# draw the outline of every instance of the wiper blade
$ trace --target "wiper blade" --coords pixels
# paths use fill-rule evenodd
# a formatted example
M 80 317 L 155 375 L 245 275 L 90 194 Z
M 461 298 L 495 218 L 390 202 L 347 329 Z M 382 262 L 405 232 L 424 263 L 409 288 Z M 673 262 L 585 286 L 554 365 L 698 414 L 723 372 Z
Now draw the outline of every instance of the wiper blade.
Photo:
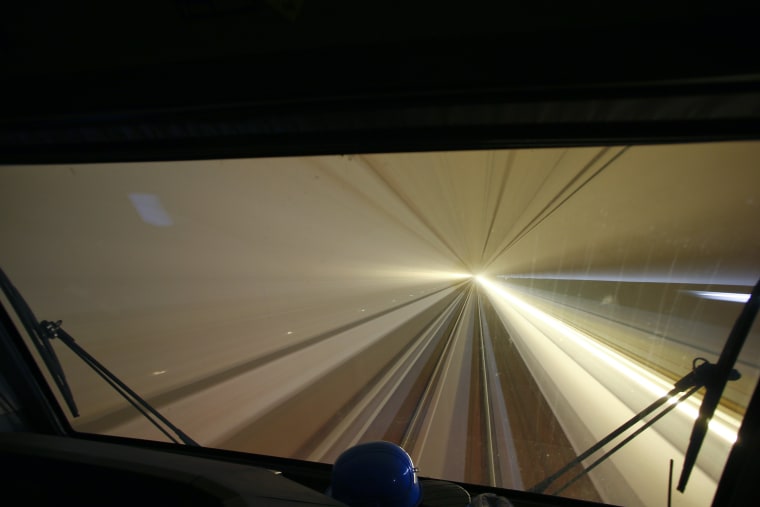
M 76 342 L 61 326 L 61 321 L 53 322 L 42 320 L 41 324 L 50 338 L 57 338 L 66 345 L 134 407 L 139 412 L 171 440 L 178 444 L 178 439 L 187 445 L 200 446 L 193 440 L 167 419 L 135 392 L 80 346 Z M 175 434 L 173 436 L 167 428 Z M 164 427 L 158 422 L 163 423 Z
M 596 453 L 609 443 L 621 436 L 635 425 L 649 416 L 655 414 L 640 427 L 573 477 L 560 487 L 550 494 L 557 495 L 597 466 L 680 404 L 706 384 L 712 375 L 713 370 L 716 366 L 710 363 L 705 358 L 696 358 L 693 362 L 693 370 L 677 381 L 671 390 L 613 431 L 554 473 L 530 488 L 528 492 L 543 493 L 555 482 L 586 459 Z M 730 380 L 735 380 L 739 378 L 739 373 L 734 369 Z
M 73 416 L 78 417 L 79 413 L 63 369 L 51 344 L 48 335 L 24 299 L 2 269 L 0 267 L 0 287 L 17 315 L 47 368 Z
M 57 338 L 79 357 L 110 385 L 150 422 L 173 442 L 194 446 L 200 445 L 178 428 L 86 351 L 61 327 L 61 322 L 38 321 L 24 299 L 10 281 L 2 269 L 0 269 L 0 284 L 9 301 L 15 310 L 53 377 L 74 417 L 79 415 L 75 402 L 61 365 L 52 347 L 51 340 Z
M 717 363 L 713 364 L 702 358 L 694 359 L 691 372 L 676 382 L 671 390 L 561 468 L 532 487 L 527 491 L 542 493 L 561 477 L 609 443 L 622 435 L 636 424 L 652 414 L 668 402 L 666 407 L 648 420 L 639 428 L 552 493 L 556 495 L 586 474 L 702 387 L 707 389 L 701 405 L 699 414 L 693 428 L 689 446 L 684 456 L 684 465 L 677 489 L 683 492 L 703 441 L 710 421 L 716 409 L 728 381 L 734 381 L 740 379 L 740 374 L 734 367 L 742 346 L 748 335 L 760 306 L 760 279 L 751 294 L 729 335 Z
M 752 291 L 749 299 L 745 304 L 731 331 L 712 374 L 706 385 L 706 393 L 702 401 L 698 416 L 693 427 L 688 448 L 685 454 L 683 468 L 677 487 L 680 492 L 684 491 L 707 431 L 709 423 L 717 408 L 727 382 L 732 379 L 733 368 L 737 360 L 742 347 L 749 333 L 760 307 L 760 281 L 758 281 Z

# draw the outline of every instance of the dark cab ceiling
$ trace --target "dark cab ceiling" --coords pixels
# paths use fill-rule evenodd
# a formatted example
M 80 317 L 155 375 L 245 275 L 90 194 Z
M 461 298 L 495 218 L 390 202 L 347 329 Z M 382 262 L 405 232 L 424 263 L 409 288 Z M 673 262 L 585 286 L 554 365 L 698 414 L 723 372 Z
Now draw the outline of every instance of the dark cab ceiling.
M 464 148 L 483 148 L 546 144 L 572 144 L 756 137 L 760 112 L 756 27 L 758 8 L 691 2 L 638 2 L 613 7 L 604 2 L 380 2 L 252 0 L 178 0 L 162 3 L 142 1 L 124 4 L 38 1 L 6 4 L 0 23 L 0 49 L 4 56 L 0 159 L 18 162 L 75 161 Z

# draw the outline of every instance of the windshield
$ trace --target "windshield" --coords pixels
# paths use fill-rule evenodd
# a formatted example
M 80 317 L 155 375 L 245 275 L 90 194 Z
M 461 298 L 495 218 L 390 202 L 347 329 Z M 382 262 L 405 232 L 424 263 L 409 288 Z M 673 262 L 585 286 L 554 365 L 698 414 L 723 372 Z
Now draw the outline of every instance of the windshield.
M 40 319 L 59 320 L 78 343 L 201 445 L 330 463 L 350 445 L 385 439 L 406 448 L 422 476 L 528 490 L 670 390 L 701 358 L 714 363 L 760 272 L 760 142 L 733 142 L 658 146 L 564 148 L 77 165 L 0 167 L 2 266 Z M 670 459 L 678 475 L 702 394 L 701 390 L 560 494 L 565 496 L 628 505 L 664 505 L 668 492 Z M 753 328 L 736 365 L 742 377 L 727 386 L 684 494 L 674 493 L 679 505 L 709 505 L 758 377 L 759 341 Z M 81 415 L 70 421 L 78 431 L 161 440 L 165 438 L 68 350 L 53 341 Z

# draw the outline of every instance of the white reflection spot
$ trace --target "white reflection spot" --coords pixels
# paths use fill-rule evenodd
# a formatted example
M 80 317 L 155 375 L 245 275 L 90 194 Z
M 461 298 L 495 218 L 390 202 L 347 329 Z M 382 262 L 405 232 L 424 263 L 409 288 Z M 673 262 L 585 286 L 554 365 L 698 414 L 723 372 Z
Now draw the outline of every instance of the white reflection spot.
M 173 221 L 162 205 L 159 199 L 155 194 L 141 193 L 130 193 L 128 196 L 140 217 L 145 223 L 159 227 L 167 227 L 173 225 Z
M 160 371 L 156 371 L 152 372 L 152 375 L 156 376 L 161 375 L 166 373 L 166 370 L 158 370 Z
M 287 331 L 286 335 L 287 334 L 288 335 L 292 335 L 293 333 L 293 331 Z
M 721 301 L 746 303 L 749 300 L 750 294 L 738 293 L 703 291 L 688 291 L 700 298 Z

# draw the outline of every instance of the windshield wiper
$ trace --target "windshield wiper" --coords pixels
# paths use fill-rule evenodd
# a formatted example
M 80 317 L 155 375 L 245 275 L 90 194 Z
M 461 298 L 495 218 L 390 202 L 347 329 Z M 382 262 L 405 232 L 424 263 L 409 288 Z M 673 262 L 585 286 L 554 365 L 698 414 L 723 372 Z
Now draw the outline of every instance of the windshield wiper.
M 749 300 L 745 304 L 731 331 L 716 365 L 706 386 L 706 392 L 701 404 L 698 416 L 693 427 L 689 445 L 684 458 L 684 464 L 677 488 L 680 493 L 684 491 L 707 431 L 709 423 L 716 410 L 726 385 L 731 378 L 731 373 L 744 343 L 750 331 L 760 307 L 760 280 L 752 290 Z
M 713 364 L 702 358 L 693 359 L 692 371 L 676 382 L 671 390 L 554 473 L 530 488 L 529 492 L 543 493 L 561 477 L 609 443 L 620 436 L 636 424 L 652 414 L 666 404 L 668 404 L 648 420 L 639 428 L 570 479 L 551 494 L 558 494 L 597 466 L 701 388 L 706 387 L 706 393 L 701 404 L 699 414 L 693 428 L 689 446 L 684 456 L 684 465 L 677 489 L 683 492 L 705 436 L 709 422 L 715 411 L 727 382 L 740 379 L 740 374 L 734 367 L 742 346 L 749 332 L 760 307 L 760 281 L 758 281 L 729 335 L 717 363 Z
M 53 378 L 73 416 L 78 418 L 79 412 L 64 372 L 52 345 L 51 341 L 56 338 L 79 357 L 110 385 L 150 422 L 160 430 L 171 441 L 199 447 L 197 443 L 167 419 L 80 346 L 76 342 L 61 326 L 61 322 L 38 321 L 29 306 L 2 269 L 0 269 L 0 286 L 16 313 Z
M 693 362 L 693 370 L 676 382 L 671 390 L 589 448 L 557 471 L 529 489 L 530 492 L 543 493 L 557 480 L 606 445 L 622 435 L 637 423 L 654 413 L 659 409 L 662 409 L 640 427 L 588 466 L 584 468 L 560 487 L 550 494 L 557 495 L 593 469 L 649 427 L 706 384 L 715 366 L 703 358 L 696 358 Z M 734 378 L 738 380 L 739 374 L 734 369 Z
M 2 269 L 0 267 L 0 287 L 17 315 L 47 368 L 73 416 L 78 417 L 79 413 L 64 372 L 45 330 L 41 325 L 28 305 Z

